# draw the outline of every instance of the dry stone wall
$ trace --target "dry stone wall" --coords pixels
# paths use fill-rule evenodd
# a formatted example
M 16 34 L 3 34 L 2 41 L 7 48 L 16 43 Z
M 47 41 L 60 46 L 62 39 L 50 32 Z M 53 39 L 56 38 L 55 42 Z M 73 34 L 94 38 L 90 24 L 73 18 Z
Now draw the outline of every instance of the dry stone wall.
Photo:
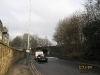
M 0 40 L 0 75 L 5 75 L 6 74 L 8 70 L 12 65 L 13 64 L 20 60 L 20 59 L 24 58 L 25 53 L 22 51 L 16 50 L 12 48 L 7 45 L 6 45 L 2 42 Z

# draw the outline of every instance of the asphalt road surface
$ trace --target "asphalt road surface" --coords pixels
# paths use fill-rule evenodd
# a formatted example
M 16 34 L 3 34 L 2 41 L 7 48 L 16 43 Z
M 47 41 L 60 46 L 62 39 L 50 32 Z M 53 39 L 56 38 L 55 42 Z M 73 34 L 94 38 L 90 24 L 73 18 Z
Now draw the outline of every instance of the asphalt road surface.
M 72 62 L 70 61 L 60 59 L 53 57 L 48 57 L 48 62 L 38 62 L 35 60 L 34 59 L 32 56 L 32 62 L 33 64 L 36 68 L 41 74 L 42 75 L 100 75 L 100 67 L 95 66 L 86 64 Z

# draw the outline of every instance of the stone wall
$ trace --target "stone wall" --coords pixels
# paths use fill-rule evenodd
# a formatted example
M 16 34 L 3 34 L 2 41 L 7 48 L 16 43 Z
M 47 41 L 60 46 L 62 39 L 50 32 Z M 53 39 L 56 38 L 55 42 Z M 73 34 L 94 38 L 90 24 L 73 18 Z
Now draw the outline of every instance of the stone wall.
M 5 75 L 6 74 L 8 70 L 12 65 L 13 64 L 22 59 L 23 57 L 24 59 L 24 54 L 26 54 L 22 51 L 16 50 L 5 44 L 1 41 L 0 42 L 0 75 Z

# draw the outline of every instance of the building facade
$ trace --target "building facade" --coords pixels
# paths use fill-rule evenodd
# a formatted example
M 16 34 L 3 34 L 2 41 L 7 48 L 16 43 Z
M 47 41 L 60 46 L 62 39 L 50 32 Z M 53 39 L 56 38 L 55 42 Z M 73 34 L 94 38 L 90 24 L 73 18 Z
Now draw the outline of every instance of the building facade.
M 8 29 L 4 26 L 3 25 L 1 19 L 0 21 L 0 40 L 1 40 L 7 44 L 9 45 L 9 38 Z

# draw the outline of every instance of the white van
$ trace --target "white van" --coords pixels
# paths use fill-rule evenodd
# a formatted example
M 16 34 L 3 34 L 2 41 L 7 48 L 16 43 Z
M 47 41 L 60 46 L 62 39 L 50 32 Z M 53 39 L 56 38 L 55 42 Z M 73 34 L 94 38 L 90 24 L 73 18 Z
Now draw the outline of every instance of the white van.
M 36 50 L 34 59 L 36 60 L 38 55 L 40 54 L 44 54 L 43 51 L 37 51 Z

